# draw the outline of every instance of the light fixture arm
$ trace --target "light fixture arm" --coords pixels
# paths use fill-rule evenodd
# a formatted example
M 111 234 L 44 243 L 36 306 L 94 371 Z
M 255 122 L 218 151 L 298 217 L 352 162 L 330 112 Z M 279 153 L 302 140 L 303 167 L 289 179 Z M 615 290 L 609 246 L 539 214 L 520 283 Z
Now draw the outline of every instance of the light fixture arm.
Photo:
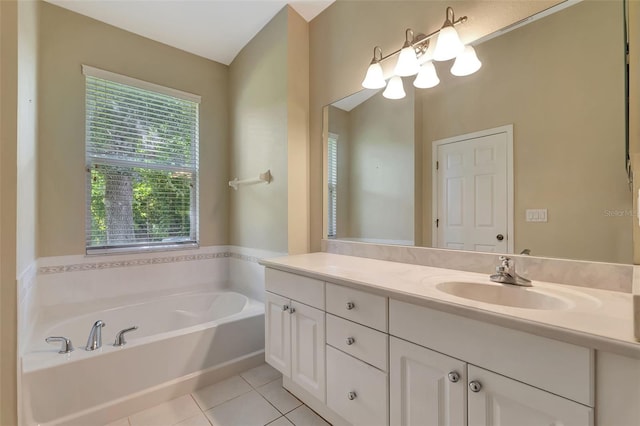
M 371 62 L 371 64 L 377 63 L 383 60 L 384 59 L 383 57 L 382 50 L 380 46 L 375 46 L 373 50 L 373 58 Z M 377 53 L 379 53 L 379 57 L 378 58 Z
M 419 52 L 424 53 L 428 46 L 431 39 L 440 32 L 440 29 L 426 35 L 421 33 L 414 37 L 412 42 L 409 44 L 413 47 Z M 377 62 L 382 62 L 394 56 L 399 54 L 402 48 L 381 57 Z M 468 20 L 468 16 L 464 16 L 450 22 L 454 26 L 464 23 Z M 447 11 L 447 19 L 448 21 L 449 11 L 450 9 L 452 17 L 454 17 L 452 8 L 448 6 Z M 413 32 L 410 28 L 405 31 L 407 41 L 409 32 L 410 30 L 413 37 Z M 380 54 L 383 55 L 381 50 L 377 45 L 376 47 L 380 50 Z M 374 49 L 374 58 L 375 56 L 375 47 Z

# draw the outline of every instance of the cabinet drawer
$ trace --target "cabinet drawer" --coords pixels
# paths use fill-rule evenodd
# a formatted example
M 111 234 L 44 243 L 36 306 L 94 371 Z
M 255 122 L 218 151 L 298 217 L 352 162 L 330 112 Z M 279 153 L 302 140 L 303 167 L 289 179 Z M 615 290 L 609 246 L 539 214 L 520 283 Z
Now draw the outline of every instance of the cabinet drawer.
M 265 269 L 265 290 L 290 298 L 316 308 L 324 310 L 325 306 L 324 287 L 324 282 L 314 279 L 269 268 Z
M 589 406 L 594 406 L 594 357 L 593 350 L 559 341 L 419 306 L 390 299 L 389 307 L 390 315 L 389 324 L 390 334 L 487 369 Z
M 326 319 L 327 341 L 328 344 L 368 363 L 384 371 L 388 371 L 388 335 L 375 330 L 335 316 L 328 313 Z
M 388 380 L 386 374 L 367 364 L 339 351 L 331 346 L 326 346 L 327 366 L 327 405 L 333 410 L 353 425 L 374 426 L 388 426 Z
M 388 328 L 387 317 L 388 319 L 387 298 L 380 296 L 356 290 L 350 288 L 327 283 L 326 288 L 326 310 L 331 313 L 340 317 L 345 318 L 358 323 L 363 324 L 381 331 L 387 332 Z

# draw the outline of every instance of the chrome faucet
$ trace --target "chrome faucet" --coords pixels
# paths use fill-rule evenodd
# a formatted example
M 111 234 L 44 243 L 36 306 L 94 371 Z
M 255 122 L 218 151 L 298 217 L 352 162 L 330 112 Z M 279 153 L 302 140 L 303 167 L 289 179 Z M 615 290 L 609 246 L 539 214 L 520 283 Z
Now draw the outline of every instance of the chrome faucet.
M 85 349 L 88 351 L 92 351 L 97 349 L 102 346 L 102 337 L 101 332 L 102 328 L 106 325 L 103 321 L 99 320 L 93 324 L 90 332 L 86 347 Z
M 497 283 L 514 285 L 527 287 L 532 286 L 531 281 L 518 275 L 516 272 L 515 262 L 512 258 L 505 256 L 500 256 L 499 259 L 501 263 L 496 268 L 496 274 L 490 275 L 490 280 Z

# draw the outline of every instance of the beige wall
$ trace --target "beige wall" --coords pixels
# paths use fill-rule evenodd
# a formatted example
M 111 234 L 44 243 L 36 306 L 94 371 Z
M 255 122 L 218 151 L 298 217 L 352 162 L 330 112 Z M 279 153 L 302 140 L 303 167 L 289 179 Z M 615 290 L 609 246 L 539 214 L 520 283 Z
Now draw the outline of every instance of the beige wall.
M 17 271 L 19 277 L 36 260 L 37 238 L 37 163 L 38 95 L 38 28 L 39 4 L 35 1 L 19 1 L 18 57 L 18 137 L 17 166 Z
M 323 158 L 322 147 L 322 107 L 359 90 L 375 45 L 380 45 L 385 53 L 398 49 L 404 40 L 405 29 L 409 27 L 420 32 L 429 32 L 441 27 L 446 9 L 452 2 L 440 1 L 419 2 L 405 1 L 356 1 L 338 0 L 310 23 L 310 129 L 311 249 L 315 251 L 319 250 L 322 236 L 322 190 L 323 186 L 322 177 Z M 458 15 L 467 15 L 470 20 L 459 28 L 464 42 L 474 40 L 559 2 L 555 0 L 530 2 L 516 0 L 495 2 L 458 1 L 453 4 Z
M 422 91 L 424 164 L 423 189 L 424 213 L 431 211 L 431 185 L 424 182 L 431 174 L 431 143 L 436 140 L 509 124 L 514 124 L 515 252 L 529 247 L 534 255 L 611 262 L 632 263 L 631 220 L 632 202 L 624 168 L 625 140 L 622 10 L 618 2 L 585 1 L 577 5 L 480 45 L 476 50 L 484 65 L 480 72 L 465 78 L 453 78 L 446 67 L 437 64 L 442 83 L 434 89 Z M 525 223 L 525 209 L 548 208 L 548 223 Z M 622 216 L 608 216 L 608 211 L 622 211 Z M 598 52 L 598 60 L 593 60 L 593 51 Z M 432 222 L 425 220 L 424 229 Z
M 628 9 L 629 13 L 628 19 L 629 27 L 630 52 L 629 71 L 630 86 L 629 89 L 630 97 L 629 114 L 630 118 L 629 131 L 631 161 L 633 173 L 635 177 L 633 184 L 633 194 L 640 194 L 640 156 L 640 1 L 636 0 L 630 0 Z M 640 264 L 640 225 L 637 220 L 633 220 L 634 258 L 634 264 Z M 640 208 L 640 203 L 636 203 L 633 208 L 636 213 Z M 636 292 L 640 292 L 640 287 Z
M 414 235 L 414 91 L 407 88 L 407 95 L 404 99 L 389 101 L 380 92 L 350 111 L 349 156 L 349 226 L 348 237 L 369 239 L 403 241 L 412 244 Z
M 241 186 L 238 191 L 231 190 L 230 207 L 230 243 L 235 245 L 277 251 L 286 252 L 288 239 L 287 210 L 287 137 L 287 29 L 288 13 L 285 7 L 242 50 L 230 65 L 230 124 L 232 145 L 230 176 L 242 179 L 253 178 L 270 168 L 274 180 L 268 185 Z
M 308 251 L 308 179 L 307 175 L 308 153 L 308 60 L 308 24 L 289 7 L 285 7 L 246 45 L 230 65 L 230 108 L 232 144 L 231 149 L 231 176 L 241 179 L 252 178 L 270 168 L 273 178 L 272 184 L 243 186 L 237 191 L 232 191 L 230 204 L 231 230 L 230 244 L 282 252 L 296 253 Z
M 310 247 L 309 222 L 310 218 L 309 207 L 309 174 L 308 170 L 309 158 L 309 25 L 293 8 L 287 7 L 288 22 L 287 31 L 288 54 L 287 63 L 288 119 L 287 123 L 288 131 L 287 145 L 288 167 L 288 252 L 292 254 L 307 253 Z
M 203 98 L 200 108 L 200 242 L 204 246 L 228 243 L 228 120 L 227 116 L 228 88 L 228 68 L 223 65 L 150 40 L 46 3 L 41 3 L 40 32 L 39 142 L 38 257 L 62 255 L 81 254 L 85 252 L 85 226 L 84 88 L 85 80 L 80 67 L 84 64 L 199 95 Z
M 16 225 L 17 149 L 18 41 L 18 4 L 14 1 L 0 1 L 0 174 L 0 425 L 17 425 L 17 403 L 16 380 L 17 363 L 16 266 Z

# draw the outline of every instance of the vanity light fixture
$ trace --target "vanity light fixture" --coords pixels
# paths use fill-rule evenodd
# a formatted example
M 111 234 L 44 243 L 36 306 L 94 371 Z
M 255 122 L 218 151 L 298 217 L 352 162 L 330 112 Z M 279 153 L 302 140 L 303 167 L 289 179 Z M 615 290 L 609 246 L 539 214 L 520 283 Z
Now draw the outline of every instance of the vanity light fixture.
M 445 22 L 439 31 L 433 59 L 437 61 L 446 61 L 454 58 L 464 50 L 464 46 L 459 37 L 457 32 L 454 27 L 455 19 L 455 15 L 453 9 L 447 6 Z M 461 18 L 466 20 L 466 17 Z
M 411 29 L 407 29 L 405 33 L 405 42 L 400 52 L 394 71 L 397 76 L 405 77 L 415 75 L 419 72 L 420 67 L 415 49 L 413 45 L 414 41 L 414 34 Z
M 418 74 L 416 78 L 413 83 L 414 87 L 425 89 L 434 87 L 439 84 L 440 81 L 437 75 L 435 67 L 432 61 L 428 61 L 421 66 Z
M 464 48 L 462 53 L 458 55 L 451 69 L 451 73 L 455 76 L 466 76 L 474 73 L 481 68 L 482 64 L 480 60 L 478 59 L 474 48 L 470 44 Z
M 400 99 L 405 98 L 406 94 L 404 90 L 402 79 L 400 76 L 393 76 L 390 80 L 384 92 L 383 91 L 383 96 L 388 99 Z
M 362 83 L 362 87 L 369 89 L 378 89 L 382 88 L 386 86 L 386 82 L 383 75 L 383 71 L 380 62 L 383 58 L 382 57 L 382 49 L 377 45 L 374 49 L 374 53 L 373 58 L 370 64 L 366 74 L 365 78 Z M 379 57 L 377 56 L 377 52 L 379 52 Z
M 457 58 L 451 69 L 452 74 L 456 76 L 466 76 L 475 72 L 482 66 L 472 46 L 465 46 L 461 41 L 454 27 L 467 21 L 466 16 L 456 19 L 453 8 L 447 7 L 443 26 L 438 30 L 426 35 L 421 33 L 414 36 L 414 31 L 408 28 L 405 32 L 405 42 L 401 48 L 383 57 L 380 46 L 374 47 L 374 55 L 362 84 L 365 89 L 378 89 L 388 86 L 382 95 L 390 99 L 402 99 L 405 95 L 401 77 L 417 75 L 413 83 L 416 88 L 431 88 L 440 83 L 433 61 L 444 61 Z M 381 64 L 385 59 L 398 55 L 393 75 L 390 79 L 388 85 L 385 81 Z

